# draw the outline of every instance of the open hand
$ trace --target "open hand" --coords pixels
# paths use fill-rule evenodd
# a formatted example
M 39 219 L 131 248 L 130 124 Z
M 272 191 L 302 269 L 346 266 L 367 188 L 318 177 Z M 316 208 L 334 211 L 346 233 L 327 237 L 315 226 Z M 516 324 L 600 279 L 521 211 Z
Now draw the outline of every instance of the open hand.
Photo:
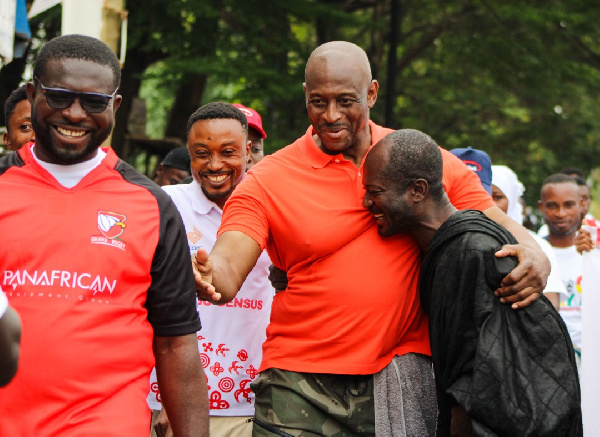
M 577 234 L 575 241 L 576 250 L 581 254 L 584 251 L 592 251 L 595 247 L 594 243 L 592 240 L 590 232 L 582 227 Z
M 197 294 L 198 299 L 214 303 L 218 303 L 221 298 L 221 294 L 217 292 L 212 284 L 212 278 L 213 266 L 210 257 L 204 248 L 200 248 L 195 255 L 192 255 L 192 262 Z

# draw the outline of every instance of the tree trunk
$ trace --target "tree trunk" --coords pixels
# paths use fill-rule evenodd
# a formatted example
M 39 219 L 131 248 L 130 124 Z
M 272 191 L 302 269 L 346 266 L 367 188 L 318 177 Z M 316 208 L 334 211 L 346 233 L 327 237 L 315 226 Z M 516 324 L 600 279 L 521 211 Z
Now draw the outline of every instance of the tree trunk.
M 180 81 L 178 87 L 165 131 L 165 137 L 170 138 L 178 138 L 184 143 L 186 142 L 187 132 L 187 123 L 190 116 L 200 105 L 206 85 L 207 79 L 207 75 L 192 75 L 188 73 L 183 76 Z
M 399 38 L 401 21 L 400 0 L 391 0 L 390 9 L 390 24 L 389 41 L 387 65 L 387 72 L 385 98 L 385 113 L 384 118 L 385 122 L 385 126 L 392 128 L 396 128 L 400 125 L 395 120 L 394 111 L 396 100 L 396 87 L 398 38 Z
M 119 92 L 122 96 L 122 100 L 121 105 L 115 116 L 115 123 L 112 136 L 111 146 L 119 157 L 124 160 L 129 159 L 130 151 L 126 139 L 126 135 L 128 132 L 128 122 L 133 100 L 138 95 L 141 84 L 141 78 L 143 73 L 150 64 L 156 61 L 156 58 L 136 49 L 132 49 L 127 51 L 126 61 L 122 72 Z

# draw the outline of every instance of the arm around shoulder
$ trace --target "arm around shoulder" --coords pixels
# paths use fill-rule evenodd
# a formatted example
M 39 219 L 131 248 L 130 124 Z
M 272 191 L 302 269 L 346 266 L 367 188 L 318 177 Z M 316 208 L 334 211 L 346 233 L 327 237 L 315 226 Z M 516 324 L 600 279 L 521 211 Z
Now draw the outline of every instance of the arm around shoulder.
M 495 205 L 483 211 L 488 217 L 511 232 L 520 244 L 514 245 L 506 245 L 495 255 L 499 257 L 516 256 L 520 264 L 502 281 L 502 286 L 496 292 L 503 302 L 511 303 L 514 309 L 521 308 L 527 306 L 540 297 L 544 289 L 551 269 L 549 260 L 542 250 L 525 228 L 511 219 Z

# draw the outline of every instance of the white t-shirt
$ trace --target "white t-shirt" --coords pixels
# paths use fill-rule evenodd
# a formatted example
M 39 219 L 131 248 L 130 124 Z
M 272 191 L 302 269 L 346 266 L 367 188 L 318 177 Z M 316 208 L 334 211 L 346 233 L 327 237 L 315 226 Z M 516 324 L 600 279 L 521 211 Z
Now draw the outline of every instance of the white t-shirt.
M 555 292 L 560 294 L 560 299 L 567 299 L 568 295 L 560 273 L 560 268 L 555 254 L 553 248 L 548 241 L 540 237 L 532 231 L 529 231 L 530 234 L 539 245 L 548 258 L 551 265 L 551 271 L 548 277 L 546 286 L 543 293 Z
M 258 370 L 262 357 L 262 345 L 266 338 L 266 328 L 269 322 L 272 299 L 275 293 L 268 279 L 268 268 L 272 264 L 265 250 L 259 259 L 234 300 L 223 306 L 216 306 L 204 301 L 198 303 L 202 329 L 197 333 L 199 351 L 203 366 L 208 379 L 208 389 L 210 414 L 216 416 L 254 416 L 254 394 L 250 389 L 250 384 L 258 374 Z M 222 219 L 222 210 L 204 195 L 199 184 L 195 180 L 190 184 L 183 184 L 162 187 L 173 200 L 183 219 L 186 231 L 190 253 L 194 254 L 201 246 L 210 252 L 216 240 L 216 235 Z M 151 377 L 151 391 L 148 398 L 149 408 L 157 410 L 161 409 L 160 398 L 157 388 L 155 370 Z
M 581 313 L 582 291 L 581 287 L 582 269 L 582 257 L 577 251 L 575 246 L 571 246 L 566 248 L 561 248 L 553 247 L 560 269 L 560 273 L 567 292 L 567 299 L 561 299 L 559 313 L 563 319 L 567 327 L 573 343 L 575 347 L 581 349 Z
M 36 162 L 49 173 L 63 186 L 70 189 L 77 185 L 84 177 L 101 164 L 102 160 L 106 157 L 106 152 L 99 148 L 95 156 L 88 160 L 77 164 L 65 165 L 53 164 L 40 160 L 33 152 L 32 154 Z M 35 149 L 35 145 L 32 145 L 32 153 Z

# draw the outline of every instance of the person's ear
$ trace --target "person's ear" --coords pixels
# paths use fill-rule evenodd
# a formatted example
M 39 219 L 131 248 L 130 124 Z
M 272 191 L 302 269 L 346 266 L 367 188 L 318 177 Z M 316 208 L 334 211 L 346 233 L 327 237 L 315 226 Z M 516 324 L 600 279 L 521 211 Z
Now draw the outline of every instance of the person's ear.
M 32 82 L 28 82 L 26 85 L 26 91 L 27 97 L 29 102 L 33 109 L 33 103 L 35 98 L 36 92 L 36 87 L 33 81 Z
M 428 183 L 425 179 L 419 178 L 414 181 L 411 186 L 411 195 L 413 202 L 417 203 L 423 201 L 427 197 L 429 189 Z
M 410 188 L 410 192 L 413 202 L 417 203 L 418 202 L 422 202 L 426 198 L 429 191 L 429 185 L 425 179 L 420 178 L 415 180 L 412 184 Z
M 251 140 L 247 140 L 246 147 L 246 156 L 248 161 L 250 160 L 250 156 L 252 148 L 252 142 Z
M 113 117 L 116 113 L 121 104 L 122 100 L 122 96 L 118 94 L 113 98 Z
M 3 135 L 3 139 L 5 147 L 9 150 L 12 150 L 10 139 L 8 132 L 5 131 Z
M 379 89 L 379 85 L 377 80 L 372 80 L 369 86 L 367 94 L 367 101 L 369 109 L 373 108 L 374 104 L 376 103 L 378 90 Z

